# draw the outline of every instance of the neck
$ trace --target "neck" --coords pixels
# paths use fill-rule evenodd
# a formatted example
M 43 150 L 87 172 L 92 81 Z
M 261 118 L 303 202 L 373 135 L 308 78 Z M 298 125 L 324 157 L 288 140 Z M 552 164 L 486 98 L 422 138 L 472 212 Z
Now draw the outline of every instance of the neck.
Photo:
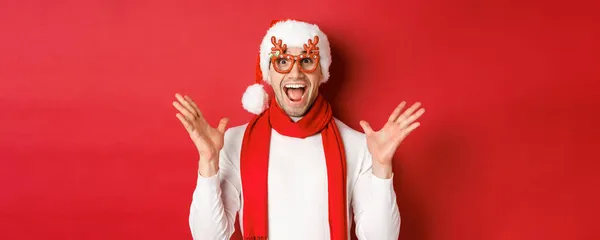
M 291 119 L 295 122 L 297 122 L 303 118 L 301 117 L 296 117 L 290 116 Z

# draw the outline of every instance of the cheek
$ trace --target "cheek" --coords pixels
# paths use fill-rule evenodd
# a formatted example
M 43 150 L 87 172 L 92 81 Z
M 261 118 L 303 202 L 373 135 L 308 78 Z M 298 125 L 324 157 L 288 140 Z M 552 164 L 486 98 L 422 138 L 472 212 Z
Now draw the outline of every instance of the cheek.
M 268 78 L 268 83 L 272 86 L 279 86 L 280 82 L 281 84 L 282 77 L 283 75 L 274 71 L 275 70 L 271 70 L 269 73 Z

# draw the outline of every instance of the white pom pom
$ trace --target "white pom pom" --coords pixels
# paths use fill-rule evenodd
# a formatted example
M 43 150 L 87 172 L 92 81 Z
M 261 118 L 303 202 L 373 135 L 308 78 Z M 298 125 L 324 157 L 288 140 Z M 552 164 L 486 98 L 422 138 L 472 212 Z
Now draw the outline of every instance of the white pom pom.
M 268 106 L 268 95 L 261 84 L 253 84 L 248 87 L 242 96 L 242 100 L 243 108 L 249 112 L 257 115 L 262 113 Z

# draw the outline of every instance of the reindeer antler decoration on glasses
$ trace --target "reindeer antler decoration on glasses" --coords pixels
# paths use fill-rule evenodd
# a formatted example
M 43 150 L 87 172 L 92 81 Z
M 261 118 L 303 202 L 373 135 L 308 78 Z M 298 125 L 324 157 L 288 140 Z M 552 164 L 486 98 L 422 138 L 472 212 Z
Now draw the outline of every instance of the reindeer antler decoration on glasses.
M 317 45 L 319 41 L 319 37 L 317 36 L 314 37 L 314 41 L 311 39 L 308 40 L 308 44 L 303 44 L 303 46 L 305 53 L 297 55 L 286 54 L 287 46 L 286 44 L 282 44 L 282 40 L 277 38 L 273 36 L 271 39 L 273 46 L 271 49 L 272 51 L 270 54 L 271 59 L 271 63 L 274 68 L 277 72 L 285 74 L 290 72 L 293 68 L 294 64 L 297 64 L 300 70 L 305 73 L 310 73 L 314 72 L 319 64 L 320 58 L 319 53 L 319 49 Z

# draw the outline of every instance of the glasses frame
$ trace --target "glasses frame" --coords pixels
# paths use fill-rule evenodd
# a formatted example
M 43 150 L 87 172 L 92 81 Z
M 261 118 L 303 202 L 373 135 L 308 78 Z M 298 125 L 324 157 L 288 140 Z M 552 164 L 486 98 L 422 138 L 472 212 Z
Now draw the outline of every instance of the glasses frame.
M 300 54 L 298 55 L 284 54 L 287 49 L 287 44 L 283 44 L 281 39 L 278 40 L 274 35 L 270 38 L 273 45 L 271 49 L 270 58 L 271 63 L 276 71 L 283 74 L 288 73 L 292 70 L 294 65 L 297 65 L 300 70 L 305 73 L 313 73 L 320 65 L 320 60 L 319 49 L 317 46 L 320 37 L 316 36 L 312 39 L 309 39 L 307 44 L 304 44 L 303 47 L 306 53 Z M 313 59 L 318 62 L 315 64 L 314 68 L 310 69 L 304 69 L 301 65 L 299 60 L 305 59 L 307 58 Z M 282 59 L 286 59 L 294 62 L 290 65 L 288 69 L 281 69 L 277 66 L 276 62 Z

